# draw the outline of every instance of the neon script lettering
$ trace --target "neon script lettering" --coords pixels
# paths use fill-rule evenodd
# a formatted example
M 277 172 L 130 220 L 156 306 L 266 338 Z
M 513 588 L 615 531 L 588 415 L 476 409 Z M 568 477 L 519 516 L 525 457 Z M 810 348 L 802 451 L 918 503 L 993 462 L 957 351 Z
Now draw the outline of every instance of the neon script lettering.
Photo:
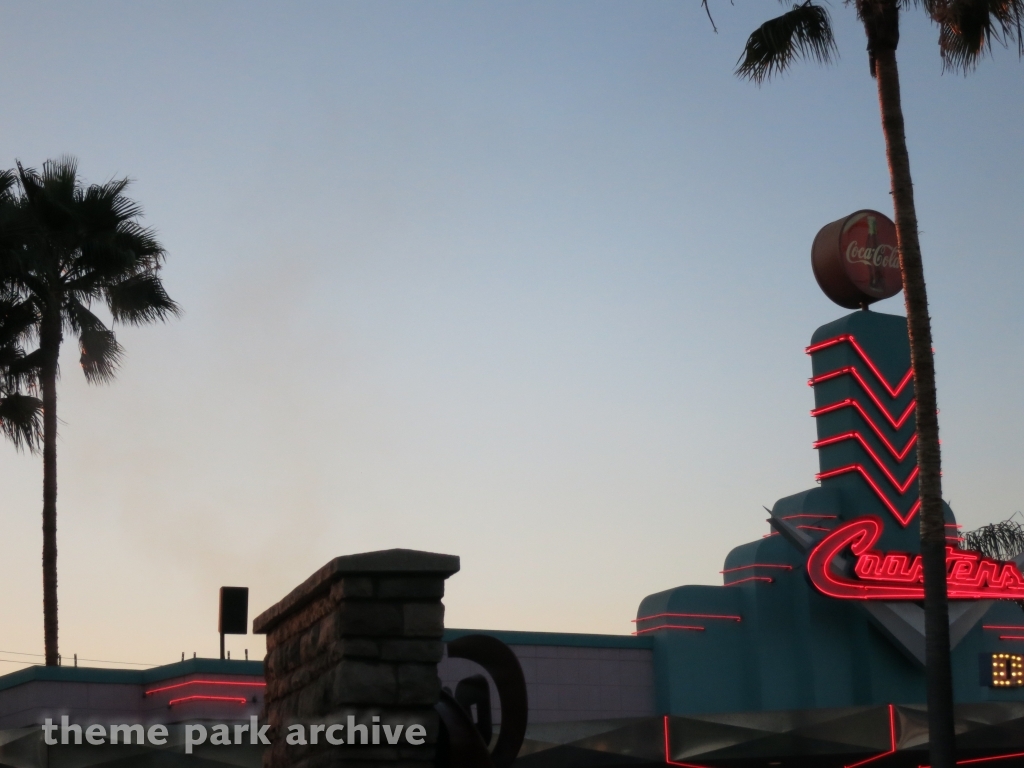
M 811 581 L 821 594 L 841 599 L 880 600 L 924 600 L 922 556 L 903 553 L 884 553 L 873 549 L 883 530 L 882 520 L 876 516 L 865 516 L 852 521 L 837 529 L 818 544 L 808 557 L 806 570 Z M 994 560 L 977 552 L 946 546 L 946 561 L 949 599 L 1024 599 L 1024 577 L 1014 563 Z M 852 564 L 848 560 L 847 551 L 854 556 Z

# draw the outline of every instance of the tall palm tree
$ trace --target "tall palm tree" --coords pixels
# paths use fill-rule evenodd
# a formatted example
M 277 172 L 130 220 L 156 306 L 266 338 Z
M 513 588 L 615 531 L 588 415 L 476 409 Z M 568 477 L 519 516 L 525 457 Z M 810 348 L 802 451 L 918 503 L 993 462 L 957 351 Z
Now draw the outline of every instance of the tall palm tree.
M 921 545 L 925 575 L 926 658 L 931 764 L 934 768 L 953 768 L 955 751 L 945 563 L 945 534 L 941 495 L 940 454 L 932 339 L 913 190 L 901 102 L 896 53 L 899 40 L 899 11 L 919 6 L 939 27 L 939 43 L 944 69 L 969 73 L 995 41 L 1005 46 L 1016 42 L 1019 55 L 1024 55 L 1022 28 L 1024 0 L 847 0 L 865 29 L 870 73 L 876 81 L 890 177 L 904 289 L 917 407 Z M 803 57 L 829 64 L 836 49 L 828 11 L 810 0 L 765 23 L 749 36 L 736 73 L 759 84 Z
M 35 318 L 31 306 L 19 300 L 6 283 L 5 268 L 9 266 L 18 241 L 18 211 L 17 200 L 14 194 L 15 176 L 11 171 L 0 171 L 0 434 L 8 438 L 18 450 L 26 448 L 34 453 L 42 443 L 41 400 L 23 392 L 33 384 L 32 363 L 25 355 L 23 345 L 33 326 Z
M 123 353 L 113 331 L 92 310 L 94 303 L 104 302 L 113 322 L 140 325 L 179 314 L 179 306 L 167 295 L 159 274 L 166 253 L 152 230 L 140 226 L 141 207 L 123 194 L 130 183 L 126 178 L 86 187 L 78 176 L 77 163 L 71 156 L 44 162 L 41 173 L 18 165 L 21 194 L 18 201 L 22 244 L 8 268 L 11 282 L 35 315 L 34 333 L 40 345 L 33 354 L 42 398 L 44 479 L 43 486 L 43 558 L 45 663 L 49 666 L 58 664 L 57 561 L 56 519 L 57 509 L 57 388 L 59 351 L 66 332 L 77 336 L 82 370 L 89 383 L 106 383 L 113 379 Z

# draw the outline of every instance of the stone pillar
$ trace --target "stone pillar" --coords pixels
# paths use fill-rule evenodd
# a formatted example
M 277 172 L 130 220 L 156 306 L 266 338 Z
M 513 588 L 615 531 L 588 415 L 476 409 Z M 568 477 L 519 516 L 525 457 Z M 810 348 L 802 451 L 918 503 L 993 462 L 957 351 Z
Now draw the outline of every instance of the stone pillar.
M 434 708 L 441 689 L 436 667 L 443 654 L 444 581 L 460 569 L 459 557 L 412 550 L 394 549 L 337 557 L 253 621 L 253 633 L 267 634 L 266 683 L 264 721 L 270 723 L 272 744 L 264 753 L 263 768 L 380 767 L 384 761 L 401 768 L 431 768 L 439 725 Z M 399 745 L 388 745 L 382 732 L 379 745 L 349 745 L 347 722 L 350 715 L 369 728 L 375 715 L 381 724 L 404 725 Z M 288 725 L 305 724 L 308 741 L 310 723 L 343 723 L 345 746 L 330 746 L 321 731 L 317 745 L 287 745 Z M 423 746 L 410 746 L 403 731 L 415 723 L 427 727 Z

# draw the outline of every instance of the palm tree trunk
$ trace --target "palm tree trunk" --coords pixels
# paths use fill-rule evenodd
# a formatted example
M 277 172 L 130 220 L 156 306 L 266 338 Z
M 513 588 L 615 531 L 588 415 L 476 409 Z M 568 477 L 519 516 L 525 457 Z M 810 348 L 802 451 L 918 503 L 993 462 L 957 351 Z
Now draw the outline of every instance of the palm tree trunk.
M 43 456 L 44 468 L 43 509 L 43 548 L 42 552 L 45 664 L 52 667 L 58 665 L 57 547 L 56 525 L 57 521 L 56 499 L 57 495 L 57 399 L 56 386 L 60 340 L 60 327 L 53 328 L 52 323 L 41 329 L 40 338 L 41 346 L 44 350 L 44 360 L 41 373 L 41 384 L 43 404 L 44 438 Z
M 917 449 L 921 506 L 919 519 L 925 583 L 926 664 L 930 759 L 931 768 L 955 768 L 955 745 L 952 678 L 951 673 L 945 553 L 946 543 L 941 491 L 940 458 L 935 377 L 930 322 L 901 102 L 899 77 L 895 53 L 894 49 L 875 51 L 875 72 L 888 159 L 903 279 L 916 398 Z

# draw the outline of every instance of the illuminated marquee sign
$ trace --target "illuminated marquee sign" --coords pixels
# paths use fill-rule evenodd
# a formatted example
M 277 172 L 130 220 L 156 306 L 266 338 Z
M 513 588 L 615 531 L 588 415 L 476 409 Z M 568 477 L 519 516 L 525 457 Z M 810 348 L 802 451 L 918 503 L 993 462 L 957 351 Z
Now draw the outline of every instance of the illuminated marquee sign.
M 1008 653 L 980 654 L 982 684 L 995 688 L 1024 687 L 1024 655 Z
M 883 531 L 883 522 L 878 516 L 864 516 L 843 525 L 822 540 L 811 552 L 807 561 L 807 573 L 812 583 L 821 594 L 840 599 L 876 600 L 924 600 L 922 556 L 905 553 L 884 553 L 873 549 Z M 979 553 L 946 546 L 946 557 L 948 594 L 950 599 L 1024 599 L 1024 577 L 1014 563 L 994 560 Z M 846 553 L 852 554 L 852 564 Z

